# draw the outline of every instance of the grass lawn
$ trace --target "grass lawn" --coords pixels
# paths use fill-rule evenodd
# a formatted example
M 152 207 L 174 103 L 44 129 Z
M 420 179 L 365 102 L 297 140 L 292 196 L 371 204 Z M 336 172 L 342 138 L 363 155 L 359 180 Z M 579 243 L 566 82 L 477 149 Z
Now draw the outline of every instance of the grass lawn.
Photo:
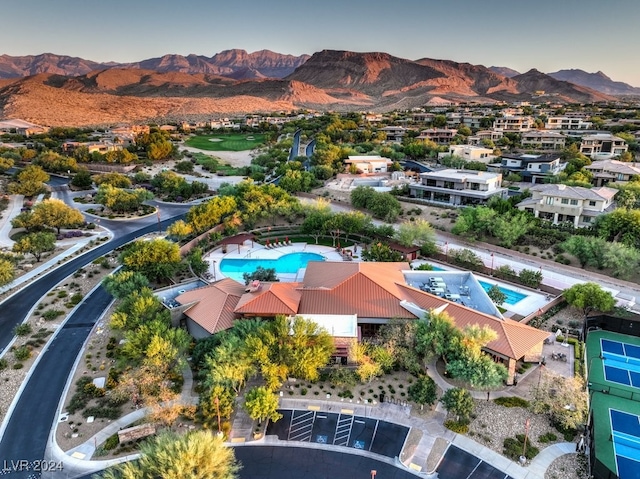
M 203 135 L 195 136 L 188 139 L 185 143 L 187 146 L 209 151 L 243 151 L 253 149 L 264 143 L 267 135 L 261 134 L 233 133 L 235 134 Z

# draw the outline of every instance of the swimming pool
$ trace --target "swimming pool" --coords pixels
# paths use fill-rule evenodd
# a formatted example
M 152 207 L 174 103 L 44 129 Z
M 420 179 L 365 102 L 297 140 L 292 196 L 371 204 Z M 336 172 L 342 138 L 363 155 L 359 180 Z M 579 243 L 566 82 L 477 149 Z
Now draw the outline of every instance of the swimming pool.
M 308 261 L 324 261 L 325 259 L 322 255 L 314 253 L 304 252 L 292 253 L 286 254 L 277 259 L 259 259 L 237 258 L 226 258 L 221 261 L 219 265 L 220 270 L 224 275 L 240 281 L 242 281 L 242 273 L 253 273 L 259 265 L 264 268 L 274 268 L 277 273 L 297 273 L 299 269 L 306 268 Z
M 500 286 L 499 285 L 499 289 L 506 295 L 506 300 L 503 302 L 510 305 L 513 305 L 526 298 L 528 295 Z M 493 284 L 478 280 L 479 283 L 486 292 L 490 290 Z

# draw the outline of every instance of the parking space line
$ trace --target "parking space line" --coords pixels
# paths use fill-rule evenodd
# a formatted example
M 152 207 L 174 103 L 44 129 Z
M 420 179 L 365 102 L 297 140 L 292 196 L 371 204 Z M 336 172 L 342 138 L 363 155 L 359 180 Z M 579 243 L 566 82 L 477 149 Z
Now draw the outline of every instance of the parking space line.
M 471 472 L 467 477 L 467 479 L 470 479 L 478 468 L 482 463 L 484 461 L 480 460 L 479 461 L 472 471 Z
M 316 413 L 315 411 L 306 411 L 296 417 L 292 414 L 288 437 L 288 440 L 301 441 L 310 441 Z
M 341 413 L 338 418 L 333 444 L 341 446 L 348 446 L 349 440 L 354 419 L 354 417 L 350 415 L 343 417 Z
M 370 445 L 368 450 L 370 451 L 373 445 L 378 427 L 380 421 L 378 420 L 376 420 L 376 422 Z

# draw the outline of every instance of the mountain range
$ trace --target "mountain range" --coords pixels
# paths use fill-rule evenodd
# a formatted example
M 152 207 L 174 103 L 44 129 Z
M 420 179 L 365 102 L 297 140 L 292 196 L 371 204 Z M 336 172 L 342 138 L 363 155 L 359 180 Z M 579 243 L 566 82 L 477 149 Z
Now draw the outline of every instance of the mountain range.
M 425 58 L 413 61 L 378 52 L 368 53 L 328 50 L 301 56 L 284 55 L 265 50 L 248 54 L 245 50 L 227 50 L 210 57 L 194 55 L 167 55 L 134 63 L 99 63 L 79 58 L 49 54 L 20 57 L 0 56 L 0 118 L 20 118 L 46 125 L 95 125 L 154 120 L 183 120 L 205 118 L 226 114 L 305 109 L 345 111 L 386 111 L 452 102 L 483 103 L 532 99 L 543 91 L 547 102 L 596 102 L 614 100 L 612 93 L 623 86 L 600 73 L 599 90 L 534 70 L 521 74 L 513 70 Z

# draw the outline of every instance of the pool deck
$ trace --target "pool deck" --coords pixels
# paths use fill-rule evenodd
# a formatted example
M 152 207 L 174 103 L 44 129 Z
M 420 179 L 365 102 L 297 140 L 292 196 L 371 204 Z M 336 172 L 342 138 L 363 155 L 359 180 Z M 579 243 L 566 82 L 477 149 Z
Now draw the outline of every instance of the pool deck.
M 210 263 L 210 271 L 216 280 L 228 277 L 218 269 L 220 262 L 224 259 L 277 259 L 285 254 L 306 252 L 318 254 L 322 256 L 328 261 L 343 261 L 342 256 L 334 248 L 326 246 L 303 243 L 292 243 L 289 245 L 272 248 L 266 248 L 263 244 L 255 243 L 252 246 L 250 241 L 246 241 L 239 249 L 236 245 L 229 245 L 227 248 L 227 253 L 223 253 L 221 248 L 217 248 L 208 254 L 204 259 Z M 301 269 L 296 273 L 282 273 L 278 274 L 280 281 L 289 282 L 301 281 L 304 277 L 305 269 Z M 353 261 L 359 261 L 359 257 L 354 257 Z M 353 247 L 343 248 L 353 251 Z M 354 256 L 358 256 L 356 252 Z M 229 276 L 236 280 L 233 276 Z
M 214 279 L 218 280 L 227 277 L 241 281 L 241 275 L 236 278 L 232 275 L 228 276 L 221 272 L 219 268 L 220 262 L 224 259 L 238 258 L 247 259 L 277 259 L 284 254 L 306 252 L 322 255 L 328 261 L 343 261 L 342 255 L 332 247 L 305 243 L 294 243 L 284 246 L 268 248 L 261 244 L 247 240 L 243 245 L 227 245 L 227 252 L 223 253 L 222 247 L 217 248 L 205 256 L 205 260 L 210 263 L 210 272 Z M 551 298 L 544 294 L 498 281 L 492 278 L 481 277 L 482 281 L 500 286 L 527 295 L 527 297 L 513 305 L 505 304 L 501 306 L 507 310 L 504 316 L 509 317 L 515 314 L 526 316 L 547 304 Z M 303 281 L 305 269 L 301 269 L 296 273 L 283 273 L 277 275 L 282 282 L 290 282 Z M 355 251 L 353 246 L 344 249 L 353 252 L 354 261 L 359 261 L 360 248 Z M 448 266 L 437 265 L 445 270 L 459 270 Z M 424 263 L 428 261 L 416 261 L 413 265 Z

